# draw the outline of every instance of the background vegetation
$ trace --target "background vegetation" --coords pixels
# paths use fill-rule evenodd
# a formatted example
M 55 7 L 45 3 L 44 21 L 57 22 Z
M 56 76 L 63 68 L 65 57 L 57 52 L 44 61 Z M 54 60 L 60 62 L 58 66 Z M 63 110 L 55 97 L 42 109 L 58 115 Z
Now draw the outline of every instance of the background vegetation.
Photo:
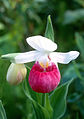
M 55 41 L 58 45 L 58 51 L 64 52 L 72 50 L 77 50 L 80 52 L 80 56 L 76 61 L 72 62 L 68 65 L 59 65 L 60 72 L 62 77 L 61 82 L 62 83 L 73 78 L 75 79 L 72 83 L 69 88 L 69 92 L 67 98 L 67 107 L 66 111 L 64 115 L 61 119 L 83 119 L 84 117 L 84 0 L 23 0 L 13 0 L 15 1 L 9 0 L 0 0 L 0 55 L 7 54 L 5 53 L 24 52 L 32 49 L 27 45 L 27 44 L 25 39 L 30 36 L 37 35 L 39 34 L 44 35 L 46 26 L 47 18 L 47 17 L 50 13 L 51 16 L 55 34 Z M 21 84 L 17 86 L 10 86 L 6 81 L 6 74 L 8 67 L 10 63 L 9 61 L 0 60 L 0 98 L 2 101 L 4 108 L 5 108 L 8 119 L 34 119 L 34 113 L 32 110 L 32 106 L 28 100 L 27 100 L 22 88 L 22 84 Z M 28 65 L 32 66 L 32 63 Z

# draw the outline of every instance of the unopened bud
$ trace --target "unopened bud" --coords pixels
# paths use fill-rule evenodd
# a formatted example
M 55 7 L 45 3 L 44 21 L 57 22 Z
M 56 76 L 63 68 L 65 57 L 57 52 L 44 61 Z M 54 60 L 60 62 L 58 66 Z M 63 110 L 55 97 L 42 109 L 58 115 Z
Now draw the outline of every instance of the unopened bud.
M 21 81 L 22 83 L 22 79 L 23 81 L 26 76 L 27 72 L 27 70 L 24 64 L 16 64 L 12 63 L 9 67 L 8 69 L 7 76 L 8 77 L 6 77 L 8 82 L 12 85 L 16 85 L 20 83 Z

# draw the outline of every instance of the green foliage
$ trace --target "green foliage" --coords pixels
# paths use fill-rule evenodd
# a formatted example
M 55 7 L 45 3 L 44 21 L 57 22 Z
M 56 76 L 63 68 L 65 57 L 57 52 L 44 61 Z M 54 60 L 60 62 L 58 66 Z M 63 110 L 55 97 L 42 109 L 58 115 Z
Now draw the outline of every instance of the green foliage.
M 33 105 L 33 108 L 35 112 L 36 118 L 37 119 L 58 119 L 63 116 L 64 113 L 66 108 L 66 98 L 68 90 L 68 88 L 72 80 L 68 81 L 56 89 L 50 96 L 47 94 L 42 94 L 45 95 L 44 105 L 43 107 L 42 103 L 38 103 L 40 102 L 38 101 L 43 98 L 41 98 L 42 95 L 37 93 L 33 91 L 32 90 L 29 85 L 28 80 L 26 80 L 28 79 L 28 75 L 27 75 L 27 79 L 26 78 L 23 84 L 23 86 L 25 94 L 30 101 Z M 37 98 L 38 94 L 39 96 L 39 100 Z M 28 72 L 30 71 L 28 68 Z M 41 102 L 43 100 L 39 101 Z
M 53 42 L 54 40 L 54 33 L 52 23 L 50 15 L 48 17 L 46 29 L 45 33 L 45 37 L 46 37 L 52 40 Z
M 84 1 L 82 0 L 78 1 L 80 0 L 75 0 L 75 2 L 77 2 L 79 4 L 84 7 Z
M 62 23 L 67 24 L 75 23 L 80 20 L 84 20 L 84 9 L 78 9 L 74 11 L 67 11 L 64 16 L 64 22 Z
M 45 94 L 45 103 L 44 107 L 48 110 L 50 117 L 51 119 L 53 115 L 53 109 L 50 103 L 49 96 L 49 94 Z
M 81 53 L 82 58 L 84 59 L 84 50 L 83 52 L 84 48 L 84 38 L 82 37 L 83 36 L 78 33 L 75 34 L 77 45 Z
M 68 91 L 68 87 L 72 80 L 71 80 L 67 82 L 56 89 L 50 97 L 51 104 L 54 110 L 53 115 L 53 119 L 58 119 L 62 117 L 65 112 L 66 106 L 66 98 Z
M 0 119 L 7 119 L 5 111 L 1 101 L 0 99 Z
M 60 0 L 11 0 L 0 0 L 0 56 L 5 54 L 7 53 L 22 52 L 31 50 L 31 49 L 28 45 L 25 40 L 28 36 L 37 35 L 39 34 L 44 35 L 45 28 L 46 24 L 46 18 L 48 17 L 46 32 L 47 33 L 46 37 L 50 38 L 50 39 L 55 41 L 58 45 L 58 51 L 65 52 L 65 51 L 74 50 L 79 50 L 80 52 L 80 56 L 76 62 L 73 62 L 68 65 L 59 65 L 59 68 L 61 72 L 61 83 L 57 90 L 60 89 L 60 85 L 65 85 L 69 80 L 73 78 L 75 79 L 69 88 L 68 98 L 67 96 L 66 101 L 67 105 L 65 114 L 60 118 L 63 119 L 75 119 L 75 118 L 79 119 L 83 119 L 84 117 L 84 64 L 84 41 L 83 43 L 84 37 L 84 0 L 73 0 L 69 1 L 69 0 L 66 1 Z M 25 96 L 21 88 L 21 85 L 15 86 L 10 86 L 6 81 L 6 75 L 9 64 L 9 61 L 7 61 L 0 59 L 0 98 L 2 101 L 4 105 L 8 119 L 35 119 L 34 113 L 35 115 L 35 113 L 32 109 L 32 103 L 31 99 L 34 99 L 33 103 L 33 108 L 37 108 L 38 109 L 37 116 L 39 116 L 38 111 L 40 114 L 39 110 L 48 110 L 47 111 L 46 113 L 51 115 L 52 118 L 52 112 L 57 110 L 54 107 L 53 109 L 51 103 L 49 100 L 49 96 L 48 94 L 44 96 L 45 103 L 44 104 L 42 103 L 42 99 L 43 95 L 42 94 L 38 94 L 34 92 L 28 86 L 28 92 L 31 92 L 31 96 L 30 94 L 31 100 L 28 96 L 28 100 Z M 45 115 L 46 114 L 42 111 L 41 115 Z M 53 23 L 54 30 L 54 34 L 53 32 L 52 24 Z M 32 66 L 32 64 L 28 64 L 28 66 Z M 52 17 L 48 16 L 50 13 L 51 16 Z M 52 29 L 48 31 L 48 28 Z M 52 23 L 51 22 L 51 18 L 52 18 Z M 58 98 L 55 95 L 56 99 Z M 42 108 L 43 106 L 44 105 L 44 108 Z M 12 109 L 11 107 L 12 104 Z
M 24 89 L 24 91 L 27 97 L 33 105 L 34 111 L 35 111 L 36 119 L 40 119 L 38 118 L 43 119 L 50 119 L 48 111 L 47 112 L 46 108 L 42 107 L 40 103 L 39 105 L 39 100 L 37 99 L 38 93 L 37 93 L 33 91 L 32 90 L 29 85 L 28 82 L 28 81 L 26 78 L 25 81 L 23 85 Z M 39 97 L 42 95 L 40 94 L 39 93 L 40 96 Z M 40 97 L 39 99 L 41 99 Z M 30 71 L 30 70 L 29 69 L 29 71 Z

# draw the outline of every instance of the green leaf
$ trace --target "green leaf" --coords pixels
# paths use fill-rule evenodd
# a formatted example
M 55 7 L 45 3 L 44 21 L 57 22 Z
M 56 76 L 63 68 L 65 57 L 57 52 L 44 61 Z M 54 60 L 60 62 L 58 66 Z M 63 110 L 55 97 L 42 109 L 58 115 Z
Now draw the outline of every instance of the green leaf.
M 52 118 L 53 114 L 53 109 L 50 103 L 49 96 L 49 94 L 47 92 L 45 95 L 45 105 L 44 106 L 48 111 L 50 115 L 50 118 Z
M 50 15 L 49 15 L 47 20 L 47 24 L 45 33 L 45 37 L 46 37 L 53 41 L 54 43 L 54 33 L 52 23 Z
M 76 40 L 76 42 L 79 49 L 81 53 L 83 60 L 84 58 L 84 40 L 80 34 L 78 33 L 75 34 Z
M 4 24 L 0 22 L 0 30 L 4 30 L 5 29 L 5 25 Z M 0 41 L 1 41 L 1 40 L 0 39 Z
M 32 68 L 30 68 L 27 66 L 26 65 L 27 71 L 27 77 L 25 81 L 26 81 L 26 89 L 29 95 L 36 101 L 40 104 L 42 105 L 42 93 L 38 93 L 33 91 L 30 86 L 28 82 L 29 74 L 29 73 L 31 69 Z
M 81 1 L 77 0 L 73 0 L 82 6 L 84 7 L 84 0 L 79 0 Z
M 50 119 L 50 116 L 48 112 L 45 107 L 41 106 L 41 104 L 39 102 L 37 97 L 39 97 L 39 101 L 41 97 L 40 98 L 41 95 L 38 96 L 38 93 L 34 92 L 30 87 L 27 79 L 29 78 L 25 79 L 24 84 L 23 82 L 23 86 L 25 94 L 32 104 L 35 112 L 36 118 L 37 119 Z M 28 72 L 29 72 L 29 71 L 28 70 Z
M 1 101 L 0 99 L 0 119 L 7 119 L 5 111 Z
M 76 9 L 78 10 L 70 11 L 71 10 L 66 11 L 64 15 L 64 19 L 63 24 L 69 24 L 77 22 L 79 20 L 83 20 L 84 18 L 84 9 Z
M 48 111 L 37 102 L 31 97 L 31 92 L 30 94 L 29 90 L 25 89 L 29 87 L 25 87 L 25 84 L 24 86 L 24 91 L 28 99 L 29 99 L 33 106 L 35 113 L 37 119 L 50 119 L 49 116 L 49 115 Z
M 51 106 L 52 105 L 54 111 L 53 115 L 53 119 L 58 119 L 62 117 L 65 112 L 66 106 L 66 97 L 68 92 L 68 88 L 72 80 L 71 80 L 69 81 L 68 81 L 62 85 L 57 88 L 52 94 L 53 95 L 50 95 Z
M 75 61 L 73 61 L 74 67 L 76 73 L 79 78 L 79 79 L 84 80 L 84 79 L 81 74 L 79 70 Z
M 2 0 L 3 3 L 8 10 L 10 7 L 11 7 L 8 0 Z
M 11 33 L 8 33 L 8 34 L 0 36 L 0 55 L 3 54 L 9 54 L 7 53 L 11 52 L 9 53 L 16 52 L 17 48 L 17 46 L 18 42 L 14 42 L 17 40 L 12 40 L 12 38 Z M 1 32 L 0 31 L 0 33 L 1 33 Z

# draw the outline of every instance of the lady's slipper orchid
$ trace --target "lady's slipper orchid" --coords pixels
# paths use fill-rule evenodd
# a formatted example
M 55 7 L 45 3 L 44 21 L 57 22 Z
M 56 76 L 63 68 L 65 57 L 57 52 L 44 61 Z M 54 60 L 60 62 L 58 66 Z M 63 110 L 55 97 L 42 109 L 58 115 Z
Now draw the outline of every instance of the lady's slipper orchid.
M 72 60 L 76 59 L 79 55 L 79 52 L 77 51 L 72 51 L 65 53 L 54 52 L 57 48 L 57 44 L 50 40 L 50 39 L 40 36 L 33 36 L 31 37 L 30 37 L 26 39 L 28 44 L 33 48 L 35 49 L 34 51 L 30 51 L 25 53 L 21 53 L 14 57 L 16 58 L 13 59 L 11 58 L 12 61 L 18 64 L 22 63 L 26 63 L 34 61 L 36 61 L 36 62 L 32 68 L 29 75 L 29 83 L 32 89 L 37 92 L 44 93 L 48 93 L 55 89 L 58 85 L 60 81 L 60 73 L 58 68 L 57 63 L 67 64 L 68 63 Z M 8 55 L 6 55 L 6 57 L 8 57 L 12 56 L 10 54 Z M 5 56 L 3 56 L 1 57 L 5 57 Z
M 22 79 L 23 81 L 26 76 L 27 72 L 26 66 L 25 68 L 24 64 L 15 64 L 13 63 L 9 66 L 6 78 L 8 82 L 12 85 L 16 85 L 20 83 L 21 81 L 22 83 Z

